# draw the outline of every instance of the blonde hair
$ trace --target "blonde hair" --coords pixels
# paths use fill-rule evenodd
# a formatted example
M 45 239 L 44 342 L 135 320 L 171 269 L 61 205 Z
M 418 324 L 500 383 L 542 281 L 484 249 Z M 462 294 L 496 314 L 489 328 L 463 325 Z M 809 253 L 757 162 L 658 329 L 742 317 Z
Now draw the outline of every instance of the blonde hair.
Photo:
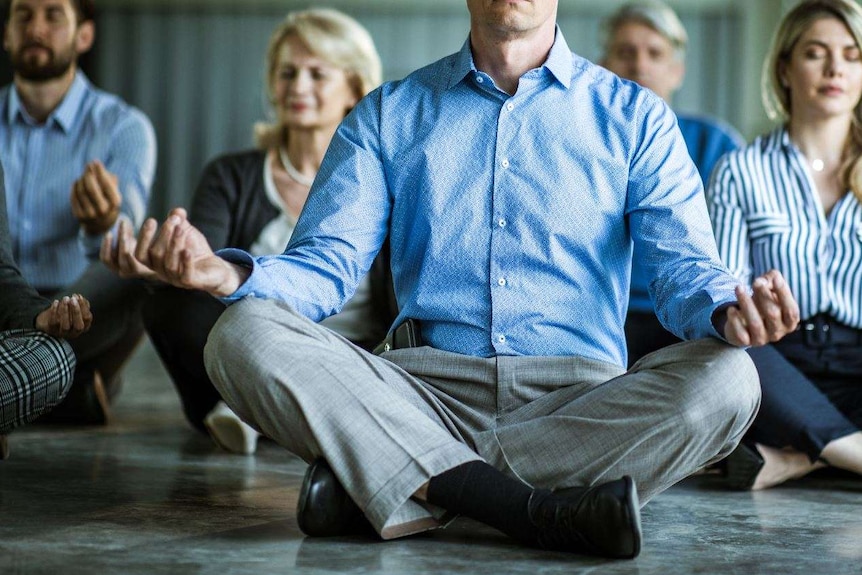
M 335 9 L 320 8 L 291 12 L 273 32 L 270 38 L 265 61 L 265 89 L 270 105 L 274 103 L 273 89 L 277 72 L 279 51 L 286 40 L 291 38 L 298 39 L 315 56 L 345 71 L 350 85 L 359 100 L 380 84 L 382 73 L 381 62 L 373 41 L 367 30 L 354 19 Z M 277 122 L 255 124 L 255 141 L 260 148 L 278 147 L 285 138 L 284 127 Z
M 684 61 L 689 36 L 674 10 L 659 0 L 641 0 L 624 4 L 606 20 L 603 27 L 605 36 L 604 40 L 605 54 L 609 52 L 611 42 L 617 30 L 624 25 L 631 22 L 642 24 L 653 30 L 665 38 L 672 45 L 676 58 Z
M 772 39 L 771 45 L 762 70 L 761 85 L 763 103 L 770 120 L 786 122 L 791 114 L 790 90 L 782 79 L 782 70 L 789 62 L 792 51 L 803 34 L 817 21 L 824 18 L 835 18 L 842 22 L 850 32 L 858 47 L 862 47 L 862 8 L 853 0 L 803 0 L 784 16 Z M 842 153 L 842 160 L 839 172 L 839 177 L 845 189 L 850 189 L 857 198 L 862 202 L 862 100 L 855 105 L 850 131 Z

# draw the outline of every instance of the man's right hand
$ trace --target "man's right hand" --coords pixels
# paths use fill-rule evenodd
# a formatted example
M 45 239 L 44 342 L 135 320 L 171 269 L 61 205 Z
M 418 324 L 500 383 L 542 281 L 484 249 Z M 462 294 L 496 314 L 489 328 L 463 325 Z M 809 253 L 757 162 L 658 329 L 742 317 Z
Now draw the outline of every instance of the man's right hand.
M 216 255 L 212 250 L 203 234 L 188 222 L 186 211 L 182 208 L 174 208 L 159 229 L 154 219 L 148 219 L 141 228 L 132 256 L 137 270 L 144 269 L 150 270 L 155 278 L 181 288 L 202 290 L 218 297 L 228 296 L 237 290 L 250 274 L 250 270 L 228 262 Z

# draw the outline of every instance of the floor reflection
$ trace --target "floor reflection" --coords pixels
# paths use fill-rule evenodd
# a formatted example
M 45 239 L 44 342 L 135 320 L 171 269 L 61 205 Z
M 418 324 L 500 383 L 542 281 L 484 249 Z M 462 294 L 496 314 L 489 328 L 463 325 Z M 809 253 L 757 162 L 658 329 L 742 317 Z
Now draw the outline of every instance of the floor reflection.
M 462 518 L 447 529 L 403 540 L 386 542 L 364 538 L 306 540 L 298 530 L 293 514 L 305 464 L 270 442 L 262 442 L 258 453 L 251 457 L 224 454 L 184 423 L 173 391 L 150 347 L 144 347 L 132 362 L 113 424 L 104 428 L 72 429 L 36 426 L 11 435 L 12 458 L 0 464 L 0 574 L 77 573 L 211 573 L 221 575 L 252 573 L 600 573 L 604 574 L 741 573 L 862 573 L 862 482 L 849 475 L 823 474 L 766 492 L 740 493 L 724 490 L 718 477 L 694 477 L 658 497 L 644 511 L 645 547 L 637 561 L 612 561 L 541 552 L 510 545 L 504 535 Z

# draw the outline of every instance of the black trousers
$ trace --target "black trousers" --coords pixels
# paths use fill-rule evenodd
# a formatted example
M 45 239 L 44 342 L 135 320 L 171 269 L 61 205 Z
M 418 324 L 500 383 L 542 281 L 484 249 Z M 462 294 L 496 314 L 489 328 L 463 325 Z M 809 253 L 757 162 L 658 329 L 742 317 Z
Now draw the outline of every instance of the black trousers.
M 663 327 L 654 312 L 639 312 L 630 310 L 627 315 L 625 326 L 625 330 L 628 352 L 628 367 L 632 366 L 635 362 L 644 356 L 657 350 L 682 341 Z
M 140 312 L 147 292 L 141 280 L 120 278 L 99 262 L 93 262 L 76 282 L 59 290 L 44 290 L 41 295 L 51 299 L 57 299 L 76 293 L 82 294 L 89 300 L 94 319 L 92 326 L 87 332 L 68 341 L 78 359 L 73 386 L 81 382 L 91 381 L 95 371 L 99 371 L 107 388 L 111 400 L 119 388 L 119 376 L 123 367 L 143 339 L 144 329 Z
M 169 286 L 158 286 L 146 297 L 142 310 L 143 321 L 147 332 L 180 397 L 186 418 L 198 430 L 206 432 L 203 420 L 221 398 L 213 386 L 205 370 L 203 352 L 209 332 L 225 309 L 225 305 L 205 292 L 181 289 Z
M 862 426 L 862 331 L 845 326 L 825 315 L 819 315 L 801 323 L 800 329 L 774 344 L 748 350 L 756 366 L 761 379 L 762 399 L 760 412 L 746 436 L 747 440 L 778 448 L 789 446 L 808 455 L 812 462 L 816 460 L 825 446 L 832 441 L 859 431 Z
M 162 285 L 151 288 L 151 293 L 145 298 L 141 313 L 146 330 L 181 399 L 184 414 L 193 427 L 205 433 L 204 419 L 222 398 L 207 375 L 204 363 L 204 349 L 210 331 L 226 308 L 222 302 L 204 292 Z M 353 342 L 367 350 L 372 349 L 378 342 Z

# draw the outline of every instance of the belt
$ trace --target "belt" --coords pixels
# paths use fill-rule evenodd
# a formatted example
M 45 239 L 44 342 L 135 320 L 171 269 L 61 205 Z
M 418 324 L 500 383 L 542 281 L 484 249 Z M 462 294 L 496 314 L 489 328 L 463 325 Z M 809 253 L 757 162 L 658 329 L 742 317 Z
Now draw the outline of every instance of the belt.
M 827 314 L 819 314 L 801 322 L 798 329 L 784 337 L 781 341 L 794 342 L 800 342 L 811 347 L 827 347 L 835 345 L 852 346 L 862 346 L 862 330 L 844 325 Z

